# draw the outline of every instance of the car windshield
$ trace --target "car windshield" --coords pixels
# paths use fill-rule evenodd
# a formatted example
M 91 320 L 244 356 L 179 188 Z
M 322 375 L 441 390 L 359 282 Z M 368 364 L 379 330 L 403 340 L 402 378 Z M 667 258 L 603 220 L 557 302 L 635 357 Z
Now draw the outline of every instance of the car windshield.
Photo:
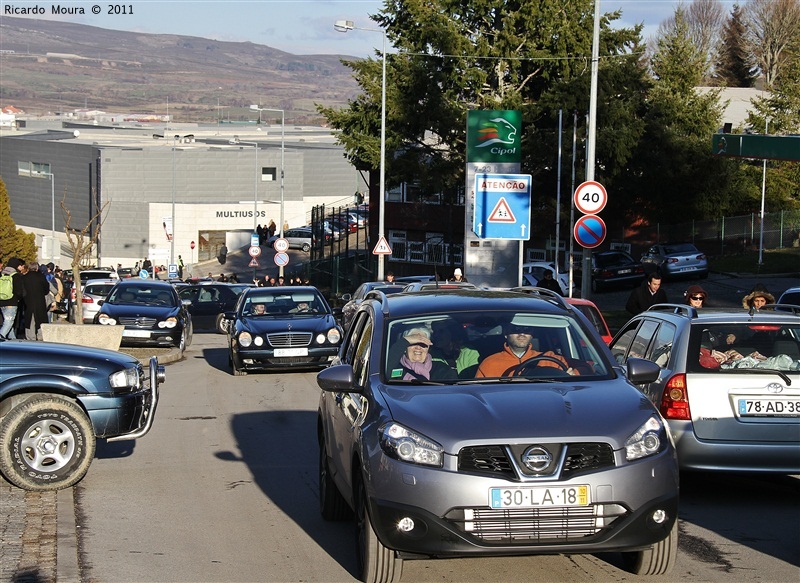
M 788 324 L 762 324 L 750 323 L 748 324 L 705 324 L 692 327 L 689 351 L 696 356 L 689 359 L 689 372 L 704 372 L 724 370 L 743 370 L 747 369 L 760 370 L 766 369 L 788 372 L 800 372 L 800 327 L 796 323 Z
M 294 291 L 289 288 L 279 288 L 275 291 L 259 290 L 253 293 L 249 293 L 243 300 L 240 306 L 240 316 L 245 317 L 295 317 L 312 316 L 330 311 L 320 293 L 308 291 Z
M 113 305 L 140 305 L 169 306 L 173 307 L 177 304 L 173 293 L 163 288 L 158 288 L 142 286 L 133 287 L 131 286 L 119 286 L 110 293 L 107 302 Z
M 575 375 L 595 378 L 608 375 L 608 370 L 595 345 L 596 340 L 589 337 L 574 318 L 561 314 L 556 315 L 521 312 L 467 312 L 452 314 L 434 314 L 390 321 L 387 329 L 388 339 L 383 357 L 386 383 L 445 384 L 527 380 L 568 381 Z

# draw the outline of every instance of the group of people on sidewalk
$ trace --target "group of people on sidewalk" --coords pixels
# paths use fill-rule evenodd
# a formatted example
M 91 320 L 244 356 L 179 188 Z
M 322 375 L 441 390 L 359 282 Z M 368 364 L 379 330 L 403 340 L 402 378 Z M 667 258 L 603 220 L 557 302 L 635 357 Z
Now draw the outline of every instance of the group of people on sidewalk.
M 631 293 L 626 304 L 626 310 L 633 315 L 637 315 L 642 312 L 657 304 L 669 303 L 665 290 L 661 287 L 662 277 L 660 273 L 656 271 L 648 274 L 642 285 L 634 289 Z M 775 303 L 775 297 L 761 284 L 757 284 L 742 300 L 743 309 L 752 309 L 759 310 L 765 305 Z M 704 308 L 709 295 L 700 285 L 692 284 L 684 293 L 683 303 L 694 308 Z
M 62 301 L 65 297 L 66 289 L 61 270 L 52 263 L 41 265 L 37 262 L 27 262 L 12 256 L 4 262 L 0 261 L 0 311 L 2 315 L 2 324 L 0 324 L 0 336 L 5 339 L 24 338 L 28 340 L 42 340 L 41 325 L 52 321 L 59 314 Z

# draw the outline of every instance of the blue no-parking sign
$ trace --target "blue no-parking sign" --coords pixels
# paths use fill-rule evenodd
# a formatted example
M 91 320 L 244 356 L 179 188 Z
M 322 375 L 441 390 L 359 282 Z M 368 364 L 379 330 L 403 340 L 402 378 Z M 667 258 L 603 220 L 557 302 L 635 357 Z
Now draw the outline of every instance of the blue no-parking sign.
M 606 237 L 607 229 L 603 220 L 598 215 L 584 215 L 575 222 L 574 231 L 574 237 L 577 243 L 585 248 L 594 248 L 600 245 Z

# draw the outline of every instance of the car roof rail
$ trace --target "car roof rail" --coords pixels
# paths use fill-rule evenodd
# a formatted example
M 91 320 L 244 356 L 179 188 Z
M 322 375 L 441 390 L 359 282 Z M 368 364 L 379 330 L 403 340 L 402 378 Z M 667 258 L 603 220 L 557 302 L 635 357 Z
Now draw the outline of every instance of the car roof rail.
M 698 318 L 698 312 L 696 308 L 683 304 L 660 303 L 662 304 L 656 304 L 647 309 L 648 312 L 666 312 L 684 316 L 693 319 Z
M 385 293 L 380 290 L 370 290 L 365 296 L 363 301 L 374 299 L 380 301 L 381 305 L 381 310 L 385 316 L 389 313 L 388 299 Z
M 573 308 L 565 302 L 561 294 L 551 290 L 534 286 L 521 286 L 519 287 L 510 288 L 509 291 L 523 293 L 530 295 L 535 295 L 539 296 L 543 299 L 549 300 L 553 300 L 562 307 L 568 310 Z

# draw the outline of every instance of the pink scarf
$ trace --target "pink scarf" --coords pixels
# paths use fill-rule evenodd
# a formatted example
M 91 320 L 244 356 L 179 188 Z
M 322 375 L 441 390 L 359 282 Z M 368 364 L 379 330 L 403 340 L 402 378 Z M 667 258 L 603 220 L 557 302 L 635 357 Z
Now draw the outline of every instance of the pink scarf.
M 401 365 L 411 370 L 425 379 L 430 379 L 430 374 L 432 367 L 432 360 L 430 354 L 426 355 L 426 360 L 423 362 L 413 362 L 408 359 L 406 354 L 403 354 L 400 360 Z M 401 380 L 418 380 L 418 378 L 406 372 Z

